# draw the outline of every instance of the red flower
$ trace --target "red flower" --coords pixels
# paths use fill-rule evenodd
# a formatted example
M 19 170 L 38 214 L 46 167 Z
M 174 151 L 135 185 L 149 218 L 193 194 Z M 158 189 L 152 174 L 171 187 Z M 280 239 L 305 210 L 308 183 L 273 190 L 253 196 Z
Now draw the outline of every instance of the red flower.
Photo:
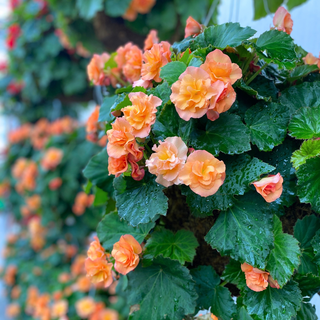
M 13 81 L 7 86 L 7 90 L 11 95 L 15 95 L 19 94 L 22 89 L 23 89 L 24 85 L 22 82 L 17 82 Z
M 19 24 L 15 23 L 8 27 L 8 34 L 6 42 L 8 49 L 10 50 L 14 49 L 15 45 L 16 45 L 16 41 L 20 35 L 21 31 Z

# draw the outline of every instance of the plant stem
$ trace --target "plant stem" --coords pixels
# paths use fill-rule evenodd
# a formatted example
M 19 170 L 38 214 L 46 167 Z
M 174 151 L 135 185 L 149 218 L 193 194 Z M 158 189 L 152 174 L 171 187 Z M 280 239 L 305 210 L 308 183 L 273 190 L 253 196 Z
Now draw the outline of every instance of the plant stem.
M 204 22 L 204 26 L 206 27 L 210 21 L 213 15 L 218 4 L 218 0 L 213 0 L 213 1 L 210 8 L 208 13 Z
M 222 282 L 219 286 L 225 287 L 224 286 L 229 282 L 226 281 Z
M 255 52 L 252 52 L 248 59 L 245 63 L 242 69 L 242 72 L 244 75 L 249 67 L 250 63 L 253 59 L 255 54 Z
M 144 146 L 150 154 L 152 154 L 152 150 L 150 148 L 147 144 L 148 143 L 144 144 Z
M 267 62 L 265 65 L 261 67 L 258 71 L 253 74 L 246 83 L 246 85 L 249 85 L 262 71 L 264 69 L 268 66 Z
M 129 84 L 127 83 L 118 76 L 112 72 L 111 71 L 111 75 L 115 77 L 118 82 L 124 86 L 126 86 Z

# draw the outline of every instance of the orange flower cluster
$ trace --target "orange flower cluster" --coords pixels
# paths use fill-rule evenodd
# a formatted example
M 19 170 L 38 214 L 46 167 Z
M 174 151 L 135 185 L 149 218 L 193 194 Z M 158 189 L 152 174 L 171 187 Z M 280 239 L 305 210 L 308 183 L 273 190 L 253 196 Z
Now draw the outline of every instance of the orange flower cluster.
M 5 180 L 1 183 L 0 184 L 0 197 L 6 197 L 10 192 L 10 182 L 6 180 Z
M 238 65 L 232 62 L 228 55 L 224 54 L 221 50 L 217 49 L 207 55 L 205 63 L 199 67 L 189 67 L 180 75 L 179 80 L 172 85 L 172 93 L 170 97 L 176 108 L 176 110 L 180 117 L 186 121 L 190 120 L 190 118 L 199 118 L 206 114 L 209 120 L 213 121 L 219 118 L 219 114 L 224 112 L 230 109 L 236 98 L 236 94 L 232 86 L 236 81 L 242 77 L 242 72 Z
M 246 263 L 245 263 L 241 265 L 241 270 L 245 273 L 246 283 L 248 287 L 252 290 L 258 292 L 263 291 L 268 287 L 269 283 L 271 287 L 279 289 L 280 287 L 277 281 L 272 278 L 269 274 L 268 272 L 257 269 Z
M 60 164 L 63 157 L 63 152 L 62 150 L 57 148 L 52 147 L 47 150 L 46 151 L 41 161 L 41 165 L 43 169 L 47 171 L 52 170 L 53 170 Z
M 46 243 L 45 236 L 47 232 L 46 228 L 44 228 L 41 224 L 41 218 L 37 216 L 35 216 L 29 220 L 28 227 L 29 230 L 31 247 L 36 251 L 38 251 L 42 249 Z
M 62 184 L 63 181 L 62 180 L 60 177 L 57 177 L 53 179 L 49 182 L 49 189 L 53 191 L 59 189 Z
M 21 308 L 19 304 L 17 303 L 12 303 L 8 305 L 6 309 L 6 315 L 10 318 L 15 318 L 19 316 L 21 312 Z
M 125 45 L 118 48 L 115 56 L 110 56 L 107 52 L 100 55 L 95 54 L 92 58 L 87 68 L 88 79 L 95 85 L 111 85 L 115 88 L 118 83 L 122 84 L 126 81 L 130 83 L 134 86 L 152 87 L 152 81 L 161 82 L 160 73 L 160 69 L 169 62 L 171 61 L 170 43 L 163 41 L 159 43 L 159 39 L 155 30 L 151 30 L 145 41 L 144 48 L 144 52 L 137 46 L 130 42 Z
M 143 14 L 147 14 L 155 4 L 156 2 L 156 0 L 132 0 L 129 7 L 123 16 L 123 18 L 130 21 L 134 21 L 137 17 L 138 13 Z
M 41 199 L 40 195 L 35 194 L 33 196 L 25 198 L 26 205 L 21 207 L 20 210 L 21 213 L 23 217 L 27 217 L 31 215 L 32 213 L 36 213 L 37 211 L 40 207 L 41 203 Z
M 36 182 L 35 180 L 38 174 L 38 170 L 37 165 L 34 161 L 30 160 L 28 160 L 25 158 L 19 158 L 15 163 L 12 168 L 12 174 L 14 178 L 18 180 L 18 181 L 15 187 L 18 193 L 22 193 L 26 191 L 32 191 L 34 190 L 36 186 Z
M 9 286 L 13 286 L 15 283 L 16 276 L 17 272 L 17 267 L 14 265 L 9 265 L 6 269 L 3 278 L 4 283 Z
M 106 253 L 104 249 L 101 245 L 98 238 L 95 236 L 95 240 L 91 243 L 87 253 L 87 258 L 85 264 L 87 275 L 94 284 L 102 283 L 105 287 L 109 287 L 113 282 L 113 276 L 112 272 L 113 264 L 109 262 L 110 255 Z M 120 237 L 120 240 L 114 244 L 113 249 L 111 254 L 115 261 L 114 266 L 115 270 L 121 274 L 125 275 L 135 269 L 139 263 L 140 258 L 139 257 L 142 251 L 142 247 L 135 239 L 132 235 L 127 234 Z
M 151 125 L 155 123 L 156 117 L 157 107 L 161 105 L 162 100 L 152 95 L 149 96 L 142 92 L 129 93 L 129 98 L 132 104 L 122 109 L 124 116 L 116 119 L 112 125 L 112 129 L 107 132 L 108 138 L 107 151 L 109 156 L 108 165 L 109 174 L 113 174 L 117 177 L 128 170 L 128 163 L 131 167 L 131 175 L 134 179 L 139 181 L 143 178 L 145 173 L 143 169 L 139 167 L 138 163 L 143 157 L 143 147 L 139 147 L 136 138 L 144 138 L 148 136 L 151 129 Z
M 99 116 L 100 106 L 96 106 L 89 118 L 86 125 L 86 133 L 87 131 L 86 139 L 94 143 L 98 143 L 101 147 L 105 146 L 107 142 L 107 137 L 105 134 L 99 141 L 99 139 L 98 135 L 100 130 L 103 130 L 103 126 L 98 122 Z
M 10 132 L 9 131 L 8 137 L 9 143 L 14 144 L 16 144 L 29 138 L 32 130 L 32 128 L 31 124 L 28 123 L 23 125 L 17 129 Z
M 76 197 L 75 200 L 75 202 L 72 208 L 73 213 L 79 216 L 83 214 L 84 214 L 85 211 L 87 207 L 90 207 L 94 201 L 94 195 L 88 195 L 84 192 L 79 192 Z

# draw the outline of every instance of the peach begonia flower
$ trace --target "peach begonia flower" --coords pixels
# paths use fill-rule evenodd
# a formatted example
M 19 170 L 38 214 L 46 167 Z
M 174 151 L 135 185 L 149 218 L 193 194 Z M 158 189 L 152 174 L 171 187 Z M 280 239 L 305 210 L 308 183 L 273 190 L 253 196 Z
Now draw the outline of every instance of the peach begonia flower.
M 19 316 L 21 312 L 21 308 L 19 304 L 20 303 L 12 303 L 8 305 L 6 309 L 6 315 L 10 318 L 15 318 Z
M 95 284 L 102 283 L 103 283 L 105 288 L 111 285 L 113 281 L 112 272 L 112 270 L 113 264 L 108 262 L 105 258 L 100 258 L 93 260 L 89 259 L 88 257 L 85 261 L 85 268 L 87 273 L 87 277 L 90 278 L 91 282 Z
M 114 266 L 116 271 L 124 275 L 135 269 L 139 263 L 139 255 L 142 251 L 141 245 L 138 243 L 132 235 L 127 234 L 120 237 L 119 242 L 115 243 L 112 250 L 111 254 L 115 260 L 115 264 Z
M 189 37 L 190 36 L 195 36 L 199 34 L 203 31 L 203 26 L 193 18 L 190 16 L 189 16 L 186 22 L 185 33 L 185 38 Z
M 74 288 L 74 291 L 86 292 L 90 292 L 89 291 L 91 287 L 91 283 L 90 279 L 85 276 L 82 276 L 78 278 L 76 284 Z
M 131 92 L 128 96 L 132 104 L 122 109 L 124 117 L 132 127 L 132 132 L 135 137 L 144 138 L 148 136 L 151 129 L 151 125 L 155 124 L 157 109 L 162 103 L 162 99 L 152 95 L 148 95 L 142 92 Z
M 233 84 L 242 77 L 242 71 L 236 63 L 232 63 L 230 57 L 222 52 L 221 50 L 215 49 L 214 51 L 210 52 L 207 56 L 204 64 L 199 67 L 204 70 L 208 73 L 213 81 L 222 80 L 225 84 L 229 82 L 229 83 Z
M 315 57 L 312 53 L 308 53 L 304 58 L 302 58 L 305 64 L 308 65 L 316 65 L 318 64 L 320 59 Z
M 160 69 L 165 65 L 171 61 L 170 43 L 166 42 L 167 41 L 163 41 L 158 44 L 154 44 L 151 49 L 144 52 L 143 56 L 143 60 L 144 64 L 142 65 L 141 74 L 143 80 L 153 80 L 156 82 L 161 82 L 162 80 L 160 77 Z
M 19 179 L 21 178 L 25 169 L 27 168 L 28 164 L 28 160 L 25 158 L 18 158 L 16 162 L 14 164 L 12 168 L 12 174 L 14 178 Z
M 246 283 L 248 287 L 252 290 L 256 292 L 264 291 L 268 286 L 268 277 L 269 273 L 252 267 L 252 266 L 246 263 L 242 264 L 241 263 L 241 268 L 244 273 L 245 273 Z
M 114 158 L 118 158 L 129 153 L 129 147 L 133 148 L 138 151 L 139 147 L 135 140 L 135 136 L 133 134 L 133 129 L 129 123 L 125 118 L 117 118 L 113 124 L 112 122 L 112 129 L 108 130 L 107 133 L 108 138 L 107 151 L 109 156 Z
M 41 204 L 41 196 L 36 194 L 32 196 L 25 199 L 27 205 L 32 211 L 36 211 L 40 208 Z
M 52 179 L 49 183 L 49 189 L 53 191 L 54 190 L 55 190 L 59 189 L 62 184 L 62 179 L 59 177 Z
M 208 119 L 212 121 L 216 120 L 219 116 L 220 114 L 229 110 L 235 101 L 236 97 L 236 94 L 233 88 L 230 83 L 226 83 L 223 91 L 218 98 L 215 103 L 211 104 L 208 110 L 207 115 Z
M 135 87 L 142 87 L 146 89 L 154 87 L 153 86 L 153 85 L 152 81 L 139 79 L 140 80 L 135 81 L 132 86 Z
M 71 274 L 75 277 L 81 275 L 79 274 L 84 274 L 86 273 L 85 268 L 85 261 L 87 257 L 84 255 L 78 255 L 73 262 L 71 266 Z
M 117 81 L 116 77 L 117 77 L 119 73 L 119 69 L 117 67 L 110 70 L 105 70 L 105 64 L 109 61 L 110 57 L 111 56 L 107 53 L 103 53 L 101 54 L 102 55 L 94 54 L 92 59 L 87 67 L 87 72 L 89 80 L 93 82 L 94 85 L 107 85 L 107 86 L 111 84 L 115 87 L 117 83 Z
M 20 297 L 21 293 L 21 291 L 22 291 L 20 286 L 18 285 L 17 285 L 13 287 L 11 293 L 11 298 L 14 299 L 18 299 Z
M 97 236 L 95 236 L 94 239 L 95 240 L 91 242 L 89 248 L 87 252 L 87 256 L 92 260 L 94 260 L 100 258 L 106 258 L 106 255 L 105 250 L 101 245 L 99 240 Z
M 125 56 L 126 63 L 124 65 L 122 69 L 124 75 L 127 80 L 131 83 L 140 79 L 141 75 L 142 61 L 142 51 L 135 45 L 133 45 L 128 51 Z
M 101 106 L 96 106 L 94 110 L 89 117 L 87 121 L 86 128 L 86 132 L 89 133 L 96 133 L 98 130 L 99 129 L 98 122 L 100 107 Z
M 108 157 L 108 169 L 109 175 L 115 175 L 115 177 L 119 177 L 120 175 L 128 170 L 128 166 L 127 155 L 123 155 L 119 158 Z
M 209 311 L 208 313 L 204 314 L 200 314 L 197 316 L 197 320 L 218 320 L 218 317 L 217 317 Z
M 77 215 L 81 215 L 85 212 L 86 208 L 91 206 L 94 200 L 94 195 L 88 195 L 84 192 L 79 192 L 76 197 L 75 200 L 75 202 L 72 208 L 73 213 L 74 213 Z
M 68 311 L 68 301 L 66 300 L 62 300 L 54 302 L 51 308 L 51 316 L 53 319 L 62 317 L 66 315 Z
M 63 151 L 60 149 L 54 147 L 50 147 L 45 153 L 41 161 L 41 166 L 46 170 L 53 170 L 60 164 L 63 157 Z
M 194 152 L 188 156 L 187 161 L 184 167 L 181 171 L 179 175 L 179 179 L 186 185 L 190 187 L 192 191 L 201 196 L 204 197 L 210 196 L 216 193 L 225 180 L 225 173 L 226 167 L 223 161 L 216 159 L 213 155 L 206 151 L 202 150 L 199 150 Z
M 284 7 L 280 6 L 275 13 L 273 20 L 274 27 L 278 30 L 281 31 L 283 31 L 290 35 L 292 31 L 293 24 L 293 20 L 291 19 L 291 15 Z
M 156 0 L 132 0 L 129 7 L 123 16 L 123 18 L 130 21 L 134 21 L 137 17 L 138 13 L 143 14 L 144 14 L 148 13 L 155 4 L 156 2 Z
M 159 40 L 158 35 L 156 30 L 150 30 L 150 31 L 147 37 L 144 42 L 144 51 L 149 50 L 153 47 L 154 44 L 159 43 Z
M 32 130 L 32 126 L 28 123 L 23 125 L 17 129 L 10 132 L 9 131 L 8 138 L 8 139 L 11 144 L 15 144 L 25 140 L 29 138 Z
M 84 297 L 76 302 L 75 306 L 76 310 L 78 316 L 85 319 L 89 317 L 95 310 L 95 306 L 96 304 L 93 298 L 91 297 Z
M 139 166 L 136 162 L 142 159 L 136 160 L 136 158 L 131 154 L 129 154 L 128 159 L 128 161 L 131 167 L 131 175 L 134 180 L 139 181 L 143 179 L 145 174 L 145 169 L 144 171 L 143 166 Z
M 99 314 L 99 319 L 102 320 L 118 320 L 119 318 L 118 312 L 115 310 L 107 308 L 101 310 Z
M 188 147 L 186 145 L 180 137 L 168 137 L 163 142 L 159 141 L 160 145 L 157 147 L 155 144 L 152 149 L 156 153 L 152 153 L 149 159 L 150 160 L 146 160 L 146 165 L 148 168 L 150 173 L 157 175 L 156 182 L 166 187 L 168 187 L 174 184 L 179 184 L 183 183 L 179 179 L 179 174 L 183 167 L 187 158 Z
M 268 282 L 272 288 L 280 289 L 280 287 L 276 279 L 275 281 L 271 275 L 269 275 L 268 278 Z
M 265 201 L 269 203 L 274 201 L 280 197 L 282 193 L 283 189 L 283 179 L 279 172 L 277 175 L 270 175 L 267 177 L 263 178 L 259 181 L 253 182 L 254 187 L 255 186 L 256 190 L 265 200 Z
M 170 97 L 171 100 L 174 104 L 177 112 L 182 119 L 186 121 L 190 120 L 190 118 L 200 118 L 205 115 L 211 103 L 215 104 L 215 102 L 223 91 L 224 89 L 224 83 L 221 81 L 217 81 L 213 83 L 208 73 L 202 69 L 197 67 L 189 67 L 180 75 L 179 80 L 172 85 L 172 93 Z

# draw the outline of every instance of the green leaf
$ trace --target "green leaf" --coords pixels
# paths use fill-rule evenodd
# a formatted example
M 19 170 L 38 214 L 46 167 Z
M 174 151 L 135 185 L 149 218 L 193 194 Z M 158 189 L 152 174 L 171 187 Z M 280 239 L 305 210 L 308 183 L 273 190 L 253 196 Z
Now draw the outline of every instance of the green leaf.
M 250 136 L 248 128 L 243 124 L 240 117 L 234 114 L 222 113 L 218 119 L 212 122 L 208 120 L 206 126 L 205 131 L 201 130 L 194 130 L 191 136 L 191 144 L 194 149 L 205 150 L 216 156 L 221 152 L 232 155 L 233 154 L 239 154 L 251 150 L 250 141 Z
M 193 57 L 190 61 L 188 65 L 189 66 L 200 67 L 203 63 L 204 62 L 200 59 L 196 57 Z
M 288 0 L 288 2 L 286 4 L 289 11 L 290 11 L 294 8 L 298 6 L 299 6 L 307 1 L 308 0 Z
M 230 320 L 236 312 L 236 307 L 232 298 L 230 292 L 227 288 L 219 286 L 220 282 L 220 278 L 215 271 L 211 266 L 202 266 L 191 270 L 191 274 L 193 279 L 196 283 L 196 291 L 199 297 L 197 301 L 197 305 L 199 309 L 209 309 L 211 306 L 211 312 L 221 320 Z
M 319 180 L 320 172 L 320 157 L 310 159 L 306 160 L 306 163 L 300 166 L 297 172 L 298 182 L 298 194 L 299 198 L 302 203 L 310 203 L 312 207 L 315 211 L 320 212 L 320 178 Z
M 248 313 L 244 306 L 242 306 L 242 307 L 238 309 L 237 316 L 235 319 L 238 320 L 253 320 L 251 316 Z
M 268 104 L 258 104 L 252 107 L 246 112 L 245 117 L 245 121 L 250 130 L 251 134 L 251 140 L 253 144 L 257 145 L 258 149 L 264 151 L 270 151 L 276 146 L 282 143 L 286 136 L 287 127 L 289 120 L 289 114 L 286 107 L 282 105 L 274 103 Z
M 76 5 L 77 9 L 78 7 L 80 17 L 82 17 L 89 20 L 90 19 L 94 17 L 97 12 L 103 9 L 103 0 L 77 0 Z
M 108 155 L 106 150 L 104 150 L 99 153 L 91 158 L 89 162 L 83 171 L 84 177 L 91 181 L 92 184 L 109 193 L 111 197 L 113 194 L 113 182 L 114 176 L 109 176 L 108 167 Z
M 320 289 L 320 279 L 319 275 L 314 275 L 310 273 L 306 275 L 296 274 L 294 277 L 294 281 L 296 281 L 299 285 L 303 297 L 308 297 L 311 299 L 315 293 L 316 294 Z
M 318 275 L 318 268 L 316 264 L 312 261 L 315 257 L 312 245 L 312 240 L 315 236 L 320 227 L 320 219 L 314 215 L 309 216 L 305 216 L 302 220 L 298 220 L 294 228 L 294 236 L 300 243 L 301 253 L 302 251 L 301 259 L 301 263 L 297 272 L 303 275 L 309 273 L 313 273 L 314 275 Z
M 293 39 L 286 33 L 282 31 L 275 30 L 265 31 L 262 35 L 260 35 L 256 42 L 256 45 L 261 52 L 266 51 L 270 58 L 274 59 L 283 60 L 292 60 L 296 58 L 295 48 L 294 46 Z
M 156 257 L 160 255 L 166 258 L 169 258 L 173 260 L 178 260 L 180 264 L 184 264 L 187 261 L 192 262 L 196 253 L 195 249 L 199 245 L 193 233 L 189 231 L 182 229 L 175 234 L 171 231 L 163 228 L 151 234 L 151 238 L 147 242 L 146 246 L 147 250 L 147 254 Z
M 185 63 L 178 61 L 174 61 L 172 62 L 171 62 L 162 67 L 160 73 L 160 77 L 166 81 L 170 86 L 178 80 L 180 75 L 185 71 L 187 67 Z
M 155 176 L 152 175 L 146 172 L 144 179 L 140 181 L 136 181 L 129 177 L 121 177 L 115 178 L 114 189 L 115 187 L 115 197 L 117 204 L 118 213 L 120 217 L 125 220 L 134 227 L 140 224 L 148 223 L 157 217 L 157 215 L 166 215 L 168 207 L 168 200 L 163 191 L 164 187 L 155 182 Z M 123 189 L 123 182 L 127 183 L 124 191 Z M 122 188 L 118 188 L 121 183 Z
M 299 109 L 305 107 L 309 107 L 311 108 L 320 106 L 320 82 L 306 82 L 300 85 L 293 86 L 288 89 L 283 91 L 280 97 L 280 103 L 284 105 L 289 109 L 291 114 L 295 113 Z
M 243 41 L 248 39 L 252 37 L 256 33 L 257 32 L 249 27 L 241 28 L 239 23 L 226 23 L 219 25 L 215 26 L 211 26 L 205 29 L 203 33 L 202 33 L 196 37 L 193 44 L 192 49 L 196 49 L 200 47 L 206 47 L 210 45 L 216 48 L 223 50 L 228 46 L 232 47 L 236 47 L 242 44 Z
M 171 89 L 167 82 L 163 82 L 163 83 L 157 86 L 155 87 L 157 88 L 152 89 L 151 92 L 154 96 L 156 96 L 162 100 L 162 106 L 163 106 L 169 102 L 171 93 Z
M 180 265 L 179 262 L 159 257 L 154 260 L 152 265 L 143 269 L 141 264 L 133 271 L 128 274 L 128 287 L 125 292 L 130 305 L 139 304 L 140 309 L 132 314 L 130 319 L 135 320 L 147 319 L 150 320 L 163 320 L 167 319 L 174 320 L 181 320 L 185 315 L 194 313 L 196 304 L 197 295 L 195 292 L 195 287 L 188 269 Z
M 111 108 L 115 102 L 117 98 L 117 96 L 111 96 L 113 97 L 108 97 L 104 98 L 104 99 L 99 111 L 99 117 L 98 121 L 101 122 L 105 121 L 110 122 L 112 122 L 114 118 L 111 113 Z
M 292 82 L 297 80 L 306 76 L 310 73 L 318 69 L 317 65 L 303 65 L 295 68 L 290 74 L 288 78 L 288 81 Z
M 151 222 L 147 224 L 143 224 L 136 228 L 133 227 L 127 224 L 125 221 L 121 220 L 116 212 L 112 212 L 105 216 L 99 223 L 97 229 L 97 234 L 100 241 L 105 249 L 111 251 L 113 247 L 114 243 L 118 242 L 121 236 L 127 234 L 131 235 L 141 244 L 145 238 L 148 234 L 150 230 L 154 227 L 155 223 Z
M 264 269 L 266 264 L 266 259 L 273 245 L 272 216 L 266 210 L 265 202 L 262 197 L 258 198 L 254 197 L 249 193 L 244 196 L 239 198 L 235 203 L 233 207 L 221 213 L 215 223 L 206 236 L 205 239 L 213 248 L 218 250 L 222 256 L 227 255 L 234 259 L 238 260 L 242 263 L 245 262 L 260 269 Z
M 220 188 L 216 194 L 205 198 L 198 195 L 193 192 L 188 188 L 182 188 L 182 193 L 187 196 L 187 202 L 192 213 L 197 217 L 204 217 L 212 215 L 213 210 L 225 210 L 232 206 L 234 202 L 233 195 L 242 195 L 248 190 L 249 184 L 260 179 L 260 175 L 268 173 L 274 170 L 274 167 L 263 162 L 256 158 L 252 158 L 248 155 L 240 155 L 227 158 L 224 162 L 226 166 L 226 178 L 223 185 Z
M 273 216 L 274 224 L 273 230 L 274 236 L 274 249 L 271 250 L 267 266 L 266 268 L 270 273 L 274 280 L 277 280 L 281 288 L 288 282 L 292 275 L 295 269 L 297 269 L 300 263 L 300 259 L 299 258 L 301 254 L 298 242 L 292 235 L 287 234 L 283 233 L 282 228 L 282 224 L 280 220 L 277 216 Z
M 268 15 L 268 13 L 266 10 L 266 6 L 271 13 L 275 12 L 278 8 L 282 4 L 284 0 L 265 0 L 267 1 L 254 0 L 254 20 L 257 20 L 264 17 Z
M 241 289 L 245 288 L 246 284 L 245 274 L 244 273 L 241 269 L 241 263 L 235 260 L 231 259 L 230 259 L 229 263 L 226 266 L 221 278 L 229 283 L 235 284 L 239 289 Z
M 296 170 L 297 169 L 303 164 L 305 164 L 307 159 L 310 159 L 320 155 L 320 140 L 308 140 L 303 142 L 299 150 L 296 150 L 293 154 L 291 160 L 291 161 Z
M 111 108 L 111 111 L 115 111 L 120 110 L 125 107 L 132 104 L 127 94 L 123 93 L 123 94 L 118 95 Z
M 126 11 L 129 7 L 130 4 L 132 0 L 120 0 L 122 1 L 114 0 L 107 0 L 106 3 L 106 9 L 105 7 L 106 12 L 109 16 L 114 17 L 122 16 Z
M 96 206 L 100 206 L 104 205 L 108 202 L 109 198 L 108 193 L 97 187 L 96 188 L 95 195 L 93 204 L 96 208 Z
M 247 288 L 244 295 L 243 302 L 247 307 L 248 313 L 251 315 L 257 315 L 259 319 L 278 320 L 287 320 L 296 315 L 300 307 L 301 299 L 302 301 L 301 293 L 298 286 L 293 280 L 288 283 L 282 289 L 278 289 L 272 288 L 268 285 L 267 289 L 261 292 L 255 292 Z
M 245 83 L 242 78 L 239 82 L 238 80 L 237 88 L 238 88 L 249 95 L 257 99 L 258 100 L 270 101 L 271 99 L 270 97 L 266 97 L 259 94 L 258 91 L 257 91 L 251 87 L 245 84 Z
M 297 312 L 297 316 L 292 318 L 292 320 L 307 320 L 305 319 L 312 320 L 318 320 L 318 316 L 316 315 L 316 311 L 315 306 L 310 303 L 303 302 L 302 301 L 300 310 Z
M 298 139 L 305 139 L 320 138 L 320 105 L 317 107 L 312 107 L 314 108 L 306 107 L 302 108 L 297 111 L 293 116 L 290 122 L 289 126 L 290 136 L 294 137 Z
M 104 69 L 109 71 L 109 70 L 117 67 L 118 66 L 116 61 L 115 60 L 116 55 L 117 57 L 117 52 L 115 52 L 111 54 L 108 61 L 105 63 L 104 68 Z
M 315 257 L 314 256 L 313 262 L 315 262 L 319 267 L 320 265 L 320 231 L 319 229 L 316 233 L 316 234 L 312 240 L 311 243 Z
M 162 108 L 160 115 L 157 116 L 156 121 L 152 127 L 152 130 L 154 134 L 154 138 L 157 140 L 164 140 L 168 137 L 172 137 L 176 136 L 181 137 L 184 142 L 188 144 L 188 141 L 194 125 L 193 119 L 190 119 L 190 121 L 185 121 L 181 119 L 176 111 L 175 107 L 171 104 L 167 104 Z
M 208 1 L 206 0 L 190 0 L 186 2 L 187 1 L 181 0 L 174 0 L 175 6 L 176 6 L 176 10 L 181 16 L 181 21 L 185 22 L 189 16 L 192 16 L 195 20 L 200 21 L 206 16 L 208 8 Z

